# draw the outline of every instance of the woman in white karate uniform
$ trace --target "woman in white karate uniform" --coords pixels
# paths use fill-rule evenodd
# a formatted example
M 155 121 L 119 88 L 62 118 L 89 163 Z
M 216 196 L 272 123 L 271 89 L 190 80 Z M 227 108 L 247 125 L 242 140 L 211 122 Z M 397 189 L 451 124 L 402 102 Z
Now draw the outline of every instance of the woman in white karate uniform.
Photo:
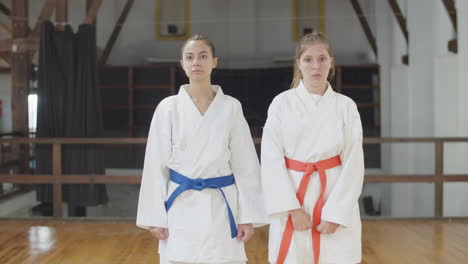
M 350 98 L 334 92 L 327 80 L 333 76 L 334 66 L 334 57 L 326 36 L 322 33 L 312 33 L 304 36 L 297 47 L 292 88 L 276 96 L 269 107 L 267 120 L 263 132 L 261 155 L 262 171 L 262 182 L 266 203 L 267 213 L 270 217 L 269 258 L 270 263 L 310 264 L 325 263 L 359 263 L 361 259 L 361 226 L 358 202 L 363 183 L 364 167 L 362 143 L 362 126 L 356 104 Z
M 244 248 L 244 242 L 250 239 L 254 232 L 253 225 L 264 223 L 266 219 L 260 181 L 260 167 L 248 125 L 243 115 L 240 101 L 224 94 L 221 87 L 211 84 L 211 73 L 217 62 L 214 46 L 210 40 L 200 35 L 195 35 L 183 44 L 181 64 L 189 80 L 189 84 L 181 86 L 178 94 L 162 100 L 156 108 L 150 128 L 146 150 L 137 216 L 137 225 L 150 231 L 159 241 L 160 264 L 187 263 L 245 263 L 247 259 Z

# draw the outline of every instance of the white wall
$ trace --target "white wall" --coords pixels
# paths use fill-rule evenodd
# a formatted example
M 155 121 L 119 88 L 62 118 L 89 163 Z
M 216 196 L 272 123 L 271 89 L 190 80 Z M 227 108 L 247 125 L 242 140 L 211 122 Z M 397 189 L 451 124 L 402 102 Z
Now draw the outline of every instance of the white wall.
M 191 33 L 201 33 L 206 35 L 214 41 L 220 57 L 220 67 L 236 68 L 277 66 L 272 61 L 273 57 L 293 56 L 296 43 L 291 40 L 291 0 L 197 0 L 191 2 Z M 110 55 L 109 64 L 141 64 L 146 63 L 146 57 L 156 57 L 174 59 L 178 60 L 182 41 L 157 40 L 155 36 L 155 0 L 135 2 Z M 338 64 L 354 64 L 375 62 L 375 58 L 372 52 L 354 11 L 349 1 L 335 0 L 326 0 L 326 28 L 335 50 Z M 103 49 L 126 0 L 114 0 L 104 1 L 98 13 L 98 46 Z M 77 26 L 82 22 L 85 14 L 85 1 L 69 1 L 69 22 L 77 31 Z M 45 0 L 29 1 L 30 26 L 34 25 Z M 372 1 L 362 1 L 362 7 L 366 13 L 374 12 Z M 372 16 L 370 16 L 371 28 L 375 33 L 375 27 Z
M 247 0 L 198 0 L 191 2 L 191 33 L 204 33 L 214 41 L 217 48 L 221 67 L 256 67 L 275 66 L 272 62 L 272 58 L 276 56 L 293 56 L 296 43 L 291 40 L 291 2 L 283 0 L 259 0 L 255 1 Z M 154 1 L 136 1 L 110 57 L 109 62 L 114 64 L 145 63 L 145 57 L 179 58 L 180 48 L 182 41 L 176 41 L 156 40 L 154 34 Z M 335 50 L 338 63 L 358 63 L 369 62 L 369 46 L 355 14 L 349 2 L 338 0 L 328 0 L 326 8 L 326 27 Z M 99 24 L 109 25 L 99 28 L 99 34 L 103 33 L 106 28 L 113 26 L 113 21 L 108 22 L 100 16 Z M 125 1 L 121 0 L 114 0 L 114 8 L 116 13 L 120 12 Z M 340 30 L 346 26 L 346 31 Z
M 233 68 L 242 67 L 256 67 L 277 66 L 272 61 L 273 57 L 293 56 L 296 43 L 291 40 L 291 0 L 197 0 L 191 2 L 191 33 L 201 33 L 206 35 L 214 41 L 221 59 L 220 66 Z M 133 7 L 117 40 L 109 59 L 110 64 L 139 64 L 146 63 L 146 57 L 156 57 L 178 59 L 182 41 L 155 40 L 155 0 L 135 1 Z M 333 0 L 326 0 L 326 28 L 335 50 L 338 64 L 354 64 L 375 62 L 375 58 L 349 1 Z M 106 42 L 125 4 L 125 0 L 104 1 L 98 13 L 98 45 L 101 49 L 105 47 Z M 85 17 L 85 1 L 69 1 L 69 21 L 75 30 Z M 35 24 L 45 0 L 29 1 L 29 23 L 31 27 Z M 373 1 L 361 1 L 365 13 L 374 13 Z M 371 28 L 375 32 L 374 18 L 370 15 Z M 9 1 L 2 1 L 9 7 Z
M 435 115 L 434 117 L 436 125 L 435 130 L 435 136 L 440 137 L 456 137 L 460 135 L 460 119 L 464 116 L 459 111 L 458 98 L 460 97 L 458 71 L 458 55 L 447 55 L 436 58 L 435 69 L 435 82 L 436 90 L 434 104 L 435 102 Z M 468 183 L 462 183 L 454 182 L 454 183 L 444 183 L 444 215 L 449 216 L 464 216 L 468 215 L 468 197 L 464 195 L 468 187 Z M 444 173 L 451 174 L 462 174 L 467 172 L 465 163 L 467 158 L 464 154 L 464 150 L 468 145 L 468 143 L 448 143 L 444 145 Z
M 374 31 L 378 49 L 378 54 L 377 61 L 380 66 L 380 77 L 381 101 L 381 137 L 388 137 L 391 135 L 392 121 L 392 107 L 391 100 L 383 100 L 392 96 L 391 83 L 391 75 L 393 52 L 392 39 L 393 29 L 396 22 L 392 15 L 391 10 L 386 0 L 374 1 L 373 16 L 375 20 L 375 31 Z M 381 201 L 381 207 L 382 215 L 391 216 L 391 184 L 380 183 L 378 184 L 366 185 L 363 191 L 364 195 L 371 195 L 377 200 Z M 381 154 L 382 166 L 381 173 L 388 174 L 392 172 L 392 165 L 390 161 L 392 157 L 392 149 L 390 144 L 381 144 Z
M 360 64 L 364 63 L 375 62 L 375 58 L 355 12 L 350 1 L 336 0 L 328 0 L 326 8 L 327 12 L 326 27 L 336 55 L 336 60 L 338 64 Z M 374 1 L 360 1 L 364 13 L 369 15 L 369 21 L 373 21 L 373 15 L 374 11 L 372 3 Z M 376 30 L 374 22 L 369 25 L 374 35 Z
M 391 101 L 391 137 L 428 137 L 433 136 L 433 78 L 432 57 L 426 54 L 435 54 L 432 37 L 434 22 L 429 14 L 434 14 L 434 1 L 417 1 L 400 1 L 399 5 L 407 20 L 407 26 L 409 33 L 409 44 L 407 45 L 400 28 L 397 24 L 393 22 L 393 58 L 394 65 L 391 70 L 392 77 L 391 82 L 391 96 L 382 99 Z M 391 202 L 392 216 L 402 217 L 409 216 L 429 216 L 433 214 L 433 189 L 430 184 L 404 183 L 392 184 L 392 197 Z M 433 151 L 434 147 L 429 144 L 392 144 L 392 174 L 433 173 Z M 401 65 L 401 57 L 409 52 L 409 66 Z
M 433 137 L 468 136 L 468 130 L 462 130 L 466 125 L 468 109 L 462 98 L 467 98 L 467 76 L 461 64 L 467 64 L 468 58 L 462 58 L 464 53 L 462 41 L 458 43 L 459 55 L 451 54 L 447 49 L 447 43 L 454 35 L 448 14 L 441 2 L 437 0 L 402 0 L 398 2 L 407 20 L 409 35 L 409 43 L 407 47 L 400 28 L 392 14 L 393 23 L 389 23 L 386 15 L 389 10 L 387 1 L 379 0 L 376 7 L 378 33 L 377 38 L 379 50 L 379 63 L 381 67 L 382 111 L 382 135 L 394 137 Z M 391 174 L 434 174 L 434 144 L 393 144 L 389 151 L 383 150 L 384 163 L 391 164 Z M 432 216 L 434 209 L 434 184 L 402 184 L 391 184 L 391 216 Z M 444 184 L 444 215 L 451 216 L 468 215 L 468 208 L 462 194 L 467 185 L 459 183 Z M 466 163 L 460 159 L 467 159 L 459 150 L 464 148 L 459 145 L 446 144 L 444 173 L 467 173 Z M 467 17 L 459 8 L 458 15 L 459 37 L 467 34 L 460 21 L 468 22 Z M 409 52 L 409 66 L 401 65 L 401 56 Z M 453 201 L 464 200 L 458 203 Z

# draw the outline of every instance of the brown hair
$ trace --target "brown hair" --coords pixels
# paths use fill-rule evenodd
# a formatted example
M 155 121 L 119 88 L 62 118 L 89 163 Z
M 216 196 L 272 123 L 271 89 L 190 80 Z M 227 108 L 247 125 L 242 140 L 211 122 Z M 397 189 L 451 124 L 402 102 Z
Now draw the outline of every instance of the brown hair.
M 205 36 L 200 34 L 196 34 L 194 35 L 193 35 L 186 40 L 182 46 L 181 51 L 182 54 L 183 52 L 183 51 L 188 42 L 193 41 L 202 41 L 210 48 L 213 57 L 216 57 L 215 51 L 215 47 L 212 41 Z
M 330 71 L 328 75 L 328 80 L 331 80 L 334 76 L 335 73 L 334 56 L 330 43 L 325 33 L 319 32 L 312 32 L 314 33 L 309 33 L 303 36 L 298 45 L 296 49 L 296 53 L 295 58 L 293 79 L 291 83 L 290 88 L 294 88 L 298 86 L 302 78 L 302 74 L 298 66 L 298 62 L 301 56 L 308 46 L 319 43 L 324 45 L 329 54 L 332 59 L 332 63 Z

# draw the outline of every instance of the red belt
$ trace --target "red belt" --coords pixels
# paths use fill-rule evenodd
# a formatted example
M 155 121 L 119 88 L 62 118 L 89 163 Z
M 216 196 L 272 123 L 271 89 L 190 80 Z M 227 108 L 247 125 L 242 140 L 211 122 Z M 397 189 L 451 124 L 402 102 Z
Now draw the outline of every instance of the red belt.
M 341 165 L 341 161 L 339 155 L 331 158 L 313 163 L 305 163 L 287 158 L 285 156 L 286 167 L 292 170 L 304 172 L 304 174 L 301 180 L 296 196 L 301 206 L 303 205 L 305 195 L 310 180 L 310 176 L 313 172 L 318 171 L 320 180 L 320 195 L 313 209 L 312 226 L 311 230 L 312 234 L 313 249 L 314 255 L 314 263 L 318 264 L 320 252 L 320 233 L 316 228 L 319 223 L 320 225 L 321 218 L 321 214 L 324 202 L 324 193 L 326 185 L 326 174 L 325 170 Z M 281 242 L 276 264 L 283 264 L 286 258 L 290 245 L 294 229 L 291 216 L 289 214 Z

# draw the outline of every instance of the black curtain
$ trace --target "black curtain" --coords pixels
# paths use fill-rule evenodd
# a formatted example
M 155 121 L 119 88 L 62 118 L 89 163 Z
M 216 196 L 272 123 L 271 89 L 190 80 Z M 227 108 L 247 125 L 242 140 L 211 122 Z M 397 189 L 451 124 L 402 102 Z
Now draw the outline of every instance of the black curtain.
M 46 21 L 41 24 L 41 35 L 39 55 L 39 63 L 37 125 L 36 137 L 101 137 L 103 133 L 102 109 L 99 91 L 96 86 L 97 61 L 96 56 L 96 30 L 94 25 L 81 25 L 75 34 L 69 25 L 63 31 L 57 30 L 51 22 Z M 103 174 L 102 153 L 102 145 L 63 145 L 62 154 L 62 173 L 67 174 Z M 74 206 L 94 206 L 108 201 L 105 185 L 101 184 L 70 184 L 63 186 L 63 200 Z M 36 152 L 36 166 L 38 174 L 50 174 L 52 169 L 51 145 L 37 145 Z M 37 189 L 37 200 L 43 202 L 52 202 L 52 185 L 39 185 Z

